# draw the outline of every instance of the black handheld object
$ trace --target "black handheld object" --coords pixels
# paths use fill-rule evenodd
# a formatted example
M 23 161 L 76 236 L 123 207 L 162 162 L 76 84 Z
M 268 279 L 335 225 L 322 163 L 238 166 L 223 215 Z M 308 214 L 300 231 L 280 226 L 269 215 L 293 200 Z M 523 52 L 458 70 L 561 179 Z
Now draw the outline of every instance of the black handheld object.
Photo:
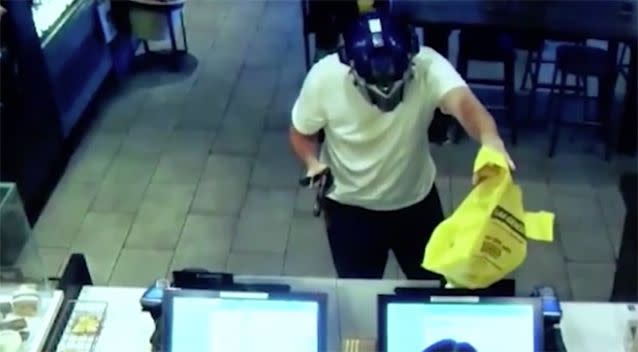
M 330 168 L 326 168 L 321 172 L 313 176 L 309 177 L 305 177 L 299 180 L 300 186 L 305 187 L 309 187 L 318 184 L 319 186 L 317 190 L 315 201 L 313 208 L 313 215 L 318 218 L 322 212 L 325 198 L 333 183 L 333 177 L 331 173 Z

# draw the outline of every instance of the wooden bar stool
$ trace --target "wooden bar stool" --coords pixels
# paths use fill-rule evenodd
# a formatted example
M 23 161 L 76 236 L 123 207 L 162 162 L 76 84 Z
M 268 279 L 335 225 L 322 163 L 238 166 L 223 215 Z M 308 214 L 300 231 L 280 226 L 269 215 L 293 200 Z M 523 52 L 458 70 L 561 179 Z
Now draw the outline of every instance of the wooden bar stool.
M 601 111 L 602 99 L 606 99 L 605 94 L 607 89 L 612 89 L 611 84 L 617 71 L 615 65 L 610 64 L 608 52 L 603 49 L 588 46 L 568 45 L 562 45 L 557 48 L 555 70 L 553 76 L 552 84 L 557 86 L 557 92 L 551 91 L 548 106 L 552 106 L 556 99 L 559 106 L 556 113 L 552 113 L 552 129 L 548 157 L 554 157 L 561 128 L 566 125 L 602 127 L 605 145 L 605 157 L 609 160 L 612 141 L 612 125 L 611 118 L 606 111 Z M 597 120 L 588 120 L 585 115 L 582 121 L 573 122 L 565 120 L 563 114 L 566 92 L 569 88 L 567 81 L 569 75 L 587 78 L 592 77 L 597 79 L 598 87 L 598 95 L 597 99 L 598 107 Z M 587 92 L 584 92 L 583 103 L 587 112 Z M 575 95 L 583 95 L 576 92 Z
M 155 40 L 165 40 L 166 36 L 170 39 L 171 47 L 171 53 L 173 57 L 175 66 L 178 66 L 180 56 L 188 52 L 188 45 L 186 29 L 184 18 L 183 8 L 185 4 L 185 0 L 128 0 L 130 6 L 129 15 L 133 32 L 142 42 L 145 53 L 154 53 L 150 50 L 148 42 Z M 177 19 L 180 22 L 182 35 L 182 49 L 178 49 L 175 27 Z

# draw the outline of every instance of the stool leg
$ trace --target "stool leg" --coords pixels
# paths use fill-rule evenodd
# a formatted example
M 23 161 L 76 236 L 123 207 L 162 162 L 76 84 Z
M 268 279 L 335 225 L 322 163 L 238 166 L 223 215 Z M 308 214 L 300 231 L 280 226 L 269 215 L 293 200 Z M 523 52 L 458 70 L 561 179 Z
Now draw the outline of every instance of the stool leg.
M 613 120 L 610 115 L 611 106 L 613 98 L 613 93 L 606 93 L 609 92 L 613 92 L 613 86 L 616 78 L 607 76 L 598 78 L 599 94 L 598 100 L 599 102 L 598 107 L 599 121 L 601 124 L 603 134 L 604 146 L 604 157 L 607 162 L 611 159 L 611 151 L 613 147 L 614 135 Z
M 182 32 L 183 41 L 184 49 L 185 52 L 188 52 L 188 44 L 186 31 L 184 18 L 184 14 L 183 9 L 180 13 L 181 26 Z
M 173 67 L 176 71 L 179 67 L 177 55 L 178 51 L 177 47 L 175 31 L 172 13 L 169 12 L 167 15 L 168 19 L 169 28 L 169 32 L 171 43 Z
M 148 54 L 150 52 L 150 48 L 149 47 L 148 42 L 147 40 L 143 40 L 142 42 L 145 54 Z
M 511 141 L 513 145 L 517 144 L 518 133 L 517 128 L 517 119 L 515 105 L 515 58 L 511 58 L 506 61 L 504 65 L 504 79 L 504 92 L 505 112 L 510 125 Z
M 176 36 L 175 33 L 173 19 L 171 13 L 170 13 L 166 16 L 168 17 L 169 31 L 170 38 L 171 42 L 171 47 L 174 54 L 177 50 Z
M 546 116 L 546 118 L 549 118 L 553 112 L 552 109 L 554 104 L 555 96 L 555 87 L 557 83 L 558 75 L 559 71 L 557 67 L 555 65 L 554 70 L 552 77 L 552 81 L 549 94 L 545 112 L 544 116 Z
M 527 52 L 527 56 L 525 64 L 525 69 L 523 74 L 523 78 L 521 82 L 521 84 L 519 88 L 520 91 L 525 91 L 526 89 L 528 78 L 533 75 L 532 67 L 534 52 L 533 50 L 528 50 Z
M 561 71 L 561 76 L 559 85 L 558 90 L 559 108 L 557 113 L 554 118 L 553 129 L 551 136 L 549 155 L 550 158 L 555 155 L 556 148 L 562 123 L 562 119 L 563 107 L 565 96 L 565 86 L 567 83 L 567 75 L 565 71 Z
M 536 101 L 538 90 L 537 92 L 540 72 L 542 64 L 543 57 L 542 56 L 543 52 L 542 49 L 537 53 L 536 59 L 534 63 L 534 69 L 532 72 L 530 93 L 529 98 L 529 103 L 528 114 L 527 118 L 530 122 L 534 117 L 536 109 Z

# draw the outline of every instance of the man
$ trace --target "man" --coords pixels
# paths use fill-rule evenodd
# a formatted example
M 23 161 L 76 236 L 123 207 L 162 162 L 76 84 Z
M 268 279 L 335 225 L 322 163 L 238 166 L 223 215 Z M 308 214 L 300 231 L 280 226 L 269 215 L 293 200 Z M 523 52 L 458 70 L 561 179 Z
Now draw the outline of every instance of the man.
M 492 117 L 468 88 L 464 81 L 447 60 L 429 48 L 419 46 L 417 37 L 411 28 L 373 11 L 361 16 L 344 31 L 342 48 L 338 53 L 327 56 L 315 64 L 308 74 L 292 110 L 290 141 L 293 149 L 306 166 L 308 178 L 325 174 L 328 167 L 334 179 L 324 204 L 324 218 L 333 259 L 339 278 L 382 278 L 389 250 L 393 251 L 402 270 L 409 279 L 426 279 L 438 277 L 421 267 L 425 245 L 434 229 L 444 218 L 435 183 L 436 169 L 429 150 L 427 131 L 435 109 L 440 108 L 458 119 L 468 133 L 482 144 L 500 151 L 509 158 Z M 325 142 L 322 147 L 321 160 L 317 156 L 316 134 L 322 129 L 325 133 Z

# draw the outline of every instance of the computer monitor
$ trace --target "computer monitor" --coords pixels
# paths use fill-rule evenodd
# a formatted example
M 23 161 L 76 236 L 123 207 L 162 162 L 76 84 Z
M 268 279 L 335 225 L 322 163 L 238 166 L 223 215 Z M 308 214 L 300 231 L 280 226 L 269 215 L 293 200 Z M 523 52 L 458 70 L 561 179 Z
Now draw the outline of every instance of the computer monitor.
M 171 290 L 165 290 L 163 302 L 163 346 L 162 350 L 168 352 L 196 352 L 200 351 L 231 352 L 275 351 L 288 352 L 322 352 L 326 350 L 326 295 L 318 293 L 280 293 L 242 292 L 224 292 L 204 290 Z
M 462 297 L 431 296 L 426 298 L 422 296 L 379 295 L 378 304 L 378 336 L 379 350 L 385 352 L 509 352 L 539 352 L 543 350 L 543 336 L 542 313 L 540 300 L 536 298 L 502 298 L 466 296 Z

